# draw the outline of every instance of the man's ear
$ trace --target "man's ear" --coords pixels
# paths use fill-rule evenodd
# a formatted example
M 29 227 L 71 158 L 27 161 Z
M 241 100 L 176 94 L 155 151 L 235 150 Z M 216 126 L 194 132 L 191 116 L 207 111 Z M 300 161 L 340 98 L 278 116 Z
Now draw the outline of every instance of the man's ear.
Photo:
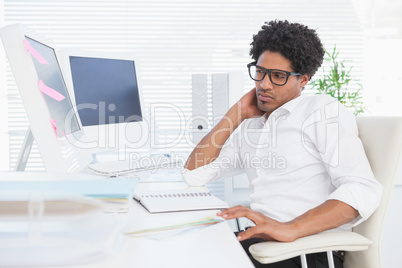
M 301 76 L 300 77 L 300 82 L 301 82 L 300 86 L 303 88 L 306 86 L 310 79 L 310 76 L 306 74 Z

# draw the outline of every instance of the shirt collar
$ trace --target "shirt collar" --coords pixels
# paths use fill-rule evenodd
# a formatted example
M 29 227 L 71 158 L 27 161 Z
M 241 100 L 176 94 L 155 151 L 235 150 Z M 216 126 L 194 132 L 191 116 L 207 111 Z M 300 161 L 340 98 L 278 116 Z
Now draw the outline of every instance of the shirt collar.
M 260 118 L 259 116 L 258 120 L 263 126 L 265 124 L 268 118 L 268 117 L 267 113 L 264 113 Z
M 271 114 L 273 113 L 277 115 L 283 115 L 292 113 L 299 103 L 304 96 L 301 95 L 287 102 L 272 112 Z M 268 118 L 267 112 L 266 114 L 265 112 L 261 117 L 258 118 L 258 121 L 263 125 L 267 122 Z
M 278 108 L 277 110 L 283 110 L 288 112 L 289 114 L 293 112 L 296 107 L 297 107 L 301 100 L 304 96 L 301 96 L 301 95 L 287 102 Z
M 276 116 L 290 114 L 294 111 L 304 96 L 301 96 L 301 95 L 287 102 L 272 112 L 271 114 L 275 114 Z M 264 115 L 267 119 L 268 118 L 265 113 Z M 265 120 L 264 123 L 266 120 L 265 118 Z

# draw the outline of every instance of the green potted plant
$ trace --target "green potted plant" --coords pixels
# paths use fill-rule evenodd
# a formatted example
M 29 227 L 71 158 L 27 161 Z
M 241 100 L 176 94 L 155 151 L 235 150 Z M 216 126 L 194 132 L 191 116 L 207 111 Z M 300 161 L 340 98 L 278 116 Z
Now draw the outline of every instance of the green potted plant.
M 367 109 L 363 106 L 362 97 L 360 91 L 362 88 L 361 84 L 357 83 L 359 87 L 356 91 L 349 90 L 349 83 L 354 82 L 350 74 L 353 67 L 346 69 L 344 64 L 344 60 L 339 61 L 338 58 L 339 52 L 336 48 L 335 45 L 332 53 L 326 52 L 327 57 L 323 60 L 331 61 L 330 70 L 326 72 L 323 66 L 324 76 L 321 78 L 313 80 L 310 84 L 312 88 L 318 90 L 317 94 L 327 94 L 339 100 L 344 106 L 353 111 L 355 115 L 362 113 Z

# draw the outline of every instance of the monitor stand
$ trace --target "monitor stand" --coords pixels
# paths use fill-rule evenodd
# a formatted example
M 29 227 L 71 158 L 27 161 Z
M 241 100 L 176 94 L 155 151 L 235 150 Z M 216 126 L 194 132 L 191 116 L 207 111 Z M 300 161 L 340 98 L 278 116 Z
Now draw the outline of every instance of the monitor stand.
M 34 138 L 30 127 L 29 126 L 26 132 L 25 137 L 25 138 L 20 151 L 15 167 L 14 171 L 25 171 L 25 170 L 28 160 L 31 150 L 34 140 Z
M 25 171 L 29 157 L 33 145 L 34 139 L 30 126 L 28 128 L 25 135 L 24 141 L 21 147 L 20 152 L 15 165 L 14 170 L 15 171 Z M 94 163 L 98 162 L 97 157 L 96 159 L 96 154 L 92 154 L 92 159 L 93 157 L 92 163 Z

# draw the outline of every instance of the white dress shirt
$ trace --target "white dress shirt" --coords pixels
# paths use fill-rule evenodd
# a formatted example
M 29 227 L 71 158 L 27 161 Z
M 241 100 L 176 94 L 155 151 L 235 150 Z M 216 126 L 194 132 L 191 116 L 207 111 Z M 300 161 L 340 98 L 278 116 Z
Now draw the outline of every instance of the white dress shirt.
M 358 135 L 358 131 L 354 115 L 336 100 L 326 95 L 307 95 L 298 97 L 286 103 L 267 116 L 245 120 L 231 136 L 221 151 L 219 156 L 214 162 L 191 171 L 187 170 L 182 174 L 184 179 L 190 186 L 197 186 L 204 185 L 219 178 L 232 176 L 245 170 L 249 179 L 252 190 L 250 208 L 282 222 L 287 222 L 330 199 L 343 201 L 356 209 L 359 213 L 358 218 L 338 228 L 340 230 L 349 230 L 355 225 L 368 218 L 378 206 L 381 198 L 382 187 L 374 177 Z

